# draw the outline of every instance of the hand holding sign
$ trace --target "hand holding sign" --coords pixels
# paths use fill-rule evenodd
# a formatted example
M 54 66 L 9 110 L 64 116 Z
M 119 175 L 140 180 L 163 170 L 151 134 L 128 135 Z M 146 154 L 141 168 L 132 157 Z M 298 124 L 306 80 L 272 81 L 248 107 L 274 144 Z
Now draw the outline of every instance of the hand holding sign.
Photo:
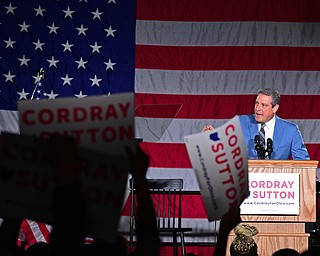
M 214 129 L 212 125 L 205 125 L 202 130 L 202 132 L 208 132 L 213 130 Z
M 248 195 L 248 167 L 246 149 L 244 142 L 239 119 L 237 116 L 222 126 L 213 130 L 213 126 L 208 126 L 204 128 L 204 132 L 184 137 L 193 169 L 195 170 L 201 193 L 205 206 L 209 221 L 218 220 L 228 211 L 229 207 L 234 205 L 239 206 Z

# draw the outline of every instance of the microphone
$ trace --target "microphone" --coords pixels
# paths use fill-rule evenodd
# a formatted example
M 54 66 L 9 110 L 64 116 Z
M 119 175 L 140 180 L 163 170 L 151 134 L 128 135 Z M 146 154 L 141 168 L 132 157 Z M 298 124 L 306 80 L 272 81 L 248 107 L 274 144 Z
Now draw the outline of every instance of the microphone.
M 267 153 L 268 159 L 271 159 L 271 154 L 273 151 L 273 142 L 271 138 L 268 138 L 267 141 L 267 147 L 266 151 Z
M 258 159 L 261 159 L 262 154 L 261 150 L 262 152 L 262 145 L 261 140 L 259 135 L 256 135 L 254 139 L 255 147 L 255 149 L 257 152 Z
M 256 146 L 254 147 L 256 148 L 261 146 L 260 136 L 258 135 L 256 135 L 254 139 L 254 142 Z

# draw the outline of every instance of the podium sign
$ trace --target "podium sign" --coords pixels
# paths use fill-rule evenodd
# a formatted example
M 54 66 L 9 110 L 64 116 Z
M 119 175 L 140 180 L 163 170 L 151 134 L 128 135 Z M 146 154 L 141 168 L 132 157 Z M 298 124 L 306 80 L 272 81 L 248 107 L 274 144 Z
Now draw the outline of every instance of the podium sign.
M 250 196 L 246 199 L 244 201 L 241 206 L 241 214 L 261 214 L 298 215 L 300 207 L 299 206 L 300 199 L 299 188 L 299 173 L 249 173 L 249 186 Z
M 310 234 L 306 232 L 305 226 L 306 222 L 316 222 L 316 172 L 318 161 L 310 160 L 248 160 L 249 168 L 249 188 L 251 182 L 256 176 L 250 176 L 257 174 L 274 176 L 277 179 L 281 178 L 279 174 L 287 174 L 283 180 L 287 180 L 289 176 L 292 180 L 294 176 L 299 177 L 299 214 L 281 214 L 275 213 L 269 214 L 265 213 L 257 214 L 242 214 L 241 218 L 243 222 L 256 227 L 260 232 L 254 237 L 258 247 L 258 252 L 259 256 L 269 256 L 275 251 L 284 248 L 291 248 L 296 249 L 300 253 L 308 249 L 309 240 Z M 232 231 L 229 237 L 227 247 L 229 247 L 235 235 Z M 274 206 L 274 208 L 283 208 L 283 206 Z M 225 256 L 230 256 L 229 250 Z

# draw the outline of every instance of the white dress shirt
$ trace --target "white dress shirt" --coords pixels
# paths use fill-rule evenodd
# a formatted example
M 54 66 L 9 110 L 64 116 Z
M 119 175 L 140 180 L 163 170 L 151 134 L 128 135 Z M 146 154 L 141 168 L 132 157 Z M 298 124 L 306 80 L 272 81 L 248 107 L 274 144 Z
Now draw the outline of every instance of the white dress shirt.
M 265 124 L 266 126 L 264 127 L 265 133 L 265 145 L 267 145 L 267 139 L 270 138 L 271 138 L 273 142 L 273 138 L 275 123 L 275 115 L 273 118 L 266 123 Z M 259 123 L 258 125 L 258 129 L 259 131 L 261 127 L 261 123 Z

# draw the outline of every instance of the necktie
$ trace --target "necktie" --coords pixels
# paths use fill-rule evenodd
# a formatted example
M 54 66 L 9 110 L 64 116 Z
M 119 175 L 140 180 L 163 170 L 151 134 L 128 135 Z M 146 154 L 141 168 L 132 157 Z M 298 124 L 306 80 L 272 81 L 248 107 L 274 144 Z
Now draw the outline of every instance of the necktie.
M 261 140 L 261 145 L 262 143 L 263 148 L 265 148 L 265 132 L 264 127 L 266 126 L 265 123 L 261 123 L 261 127 L 259 131 L 259 135 Z

